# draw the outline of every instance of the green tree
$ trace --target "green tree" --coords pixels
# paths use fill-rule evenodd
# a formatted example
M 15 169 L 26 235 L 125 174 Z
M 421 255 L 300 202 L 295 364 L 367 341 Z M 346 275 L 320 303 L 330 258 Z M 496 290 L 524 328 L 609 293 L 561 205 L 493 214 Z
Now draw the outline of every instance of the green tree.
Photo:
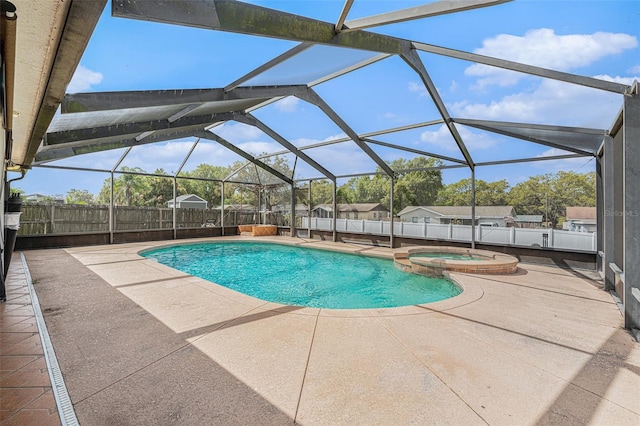
M 173 178 L 161 168 L 154 171 L 154 175 L 168 176 L 166 177 L 155 176 L 147 178 L 149 189 L 145 203 L 146 205 L 156 207 L 166 207 L 169 200 L 173 199 Z M 178 186 L 178 193 L 181 188 Z
M 15 187 L 11 187 L 11 193 L 17 193 L 23 196 L 25 195 L 25 191 L 22 189 Z
M 121 170 L 129 173 L 121 175 L 114 179 L 114 205 L 125 206 L 142 206 L 146 204 L 147 196 L 149 192 L 149 186 L 145 176 L 130 173 L 146 173 L 143 169 L 137 167 L 133 168 L 124 166 Z M 97 197 L 97 202 L 101 204 L 110 204 L 110 193 L 111 181 L 108 177 L 104 182 L 102 187 Z
M 582 174 L 571 171 L 559 171 L 555 176 L 553 183 L 553 189 L 554 193 L 562 194 L 563 198 L 561 199 L 565 204 L 565 206 L 572 206 L 591 207 L 596 205 L 596 176 L 595 172 L 591 172 Z
M 493 182 L 489 182 L 479 179 L 476 182 L 476 205 L 488 206 L 503 205 L 508 205 L 509 183 L 505 180 L 501 180 Z M 466 178 L 454 183 L 444 186 L 439 193 L 437 199 L 437 205 L 460 206 L 471 205 L 471 178 Z
M 426 205 L 433 204 L 442 186 L 441 170 L 432 169 L 442 164 L 439 160 L 425 157 L 417 157 L 409 160 L 401 159 L 395 160 L 388 165 L 396 172 L 394 191 L 394 214 L 410 205 Z M 390 209 L 390 180 L 388 176 L 380 174 L 370 176 L 362 176 L 353 178 L 339 188 L 339 202 L 360 203 L 380 203 Z
M 525 181 L 517 184 L 512 187 L 508 195 L 509 204 L 513 206 L 518 214 L 541 215 L 555 227 L 560 215 L 559 210 L 553 201 L 558 199 L 553 197 L 549 198 L 549 196 L 552 192 L 552 181 L 553 177 L 550 173 L 545 175 L 539 175 L 531 177 Z
M 193 170 L 182 174 L 187 177 L 196 178 L 201 180 L 189 179 L 182 179 L 181 184 L 182 188 L 178 193 L 192 193 L 197 195 L 207 201 L 210 208 L 221 205 L 221 186 L 220 181 L 227 177 L 230 171 L 230 167 L 216 166 L 202 163 Z M 225 193 L 225 199 L 229 195 Z
M 253 164 L 247 164 L 243 162 L 237 162 L 232 165 L 231 170 L 236 172 L 229 179 L 238 182 L 247 182 L 247 184 L 238 184 L 234 186 L 236 191 L 233 195 L 233 200 L 238 200 L 241 190 L 244 204 L 251 203 L 257 205 L 259 198 L 263 204 L 263 209 L 270 210 L 273 205 L 284 204 L 290 204 L 291 196 L 291 190 L 290 186 L 269 172 Z M 293 177 L 293 171 L 286 157 L 278 156 L 274 156 L 261 159 L 262 162 L 286 176 Z
M 584 174 L 561 171 L 554 174 L 547 174 L 534 176 L 523 182 L 519 183 L 511 188 L 508 198 L 510 204 L 514 206 L 518 214 L 535 214 L 542 215 L 549 222 L 551 227 L 556 227 L 566 213 L 566 206 L 595 206 L 596 198 L 596 190 L 595 186 L 596 178 L 594 172 Z
M 331 204 L 333 201 L 333 182 L 326 180 L 320 180 L 311 182 L 311 195 L 312 199 L 311 201 L 313 206 L 320 204 Z
M 390 164 L 392 169 L 396 172 L 396 182 L 394 190 L 394 213 L 397 213 L 408 206 L 415 205 L 433 205 L 443 185 L 441 171 L 436 169 L 428 170 L 443 164 L 440 160 L 424 157 L 417 157 L 409 160 L 399 159 L 394 161 Z
M 389 208 L 390 186 L 389 180 L 386 176 L 380 175 L 374 175 L 372 176 L 363 176 L 352 178 L 345 184 L 338 188 L 338 203 L 381 203 Z
M 110 204 L 110 190 L 111 180 L 112 179 L 108 178 L 104 180 L 103 185 L 98 193 L 95 198 L 96 205 L 97 204 L 106 205 Z
M 67 192 L 65 199 L 66 204 L 70 204 L 91 205 L 95 203 L 95 199 L 94 195 L 89 192 L 89 191 L 85 189 L 81 190 L 76 189 L 72 189 Z

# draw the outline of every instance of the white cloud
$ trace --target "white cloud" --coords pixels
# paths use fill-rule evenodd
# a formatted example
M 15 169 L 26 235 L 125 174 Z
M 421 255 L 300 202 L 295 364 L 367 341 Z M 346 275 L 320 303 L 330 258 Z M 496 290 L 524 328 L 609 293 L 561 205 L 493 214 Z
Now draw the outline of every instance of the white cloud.
M 298 110 L 299 100 L 296 96 L 288 96 L 274 103 L 274 106 L 279 110 L 283 112 L 294 112 Z
M 473 103 L 466 101 L 455 103 L 449 106 L 452 116 L 479 119 L 554 124 L 559 125 L 601 128 L 608 128 L 611 124 L 621 105 L 621 95 L 606 92 L 553 80 L 542 80 L 539 86 L 531 92 L 520 92 L 489 103 Z M 628 78 L 600 76 L 599 78 L 622 82 L 630 82 L 633 78 Z
M 376 170 L 376 165 L 370 157 L 361 150 L 358 146 L 353 143 L 341 143 L 343 144 L 332 145 L 314 149 L 306 152 L 310 157 L 336 175 L 373 172 Z
M 627 77 L 615 76 L 615 77 L 607 75 L 597 75 L 593 77 L 595 78 L 607 81 L 614 82 L 622 84 L 629 85 L 633 84 L 634 80 L 640 80 L 640 69 L 637 70 L 637 75 L 634 77 Z
M 429 94 L 428 93 L 424 85 L 424 84 L 416 82 L 409 82 L 408 87 L 409 92 L 418 93 L 420 97 L 421 96 L 426 96 Z
M 542 28 L 528 31 L 524 36 L 516 36 L 504 34 L 483 41 L 483 46 L 474 52 L 479 54 L 561 71 L 567 71 L 589 65 L 602 58 L 620 53 L 625 50 L 634 48 L 638 46 L 638 41 L 636 37 L 626 34 L 619 33 L 599 32 L 589 34 L 556 35 L 553 29 Z M 490 85 L 510 86 L 526 75 L 479 64 L 474 64 L 465 70 L 465 75 L 480 77 L 474 88 L 481 89 Z
M 550 173 L 560 171 L 574 171 L 582 173 L 593 171 L 594 166 L 592 161 L 594 157 L 574 157 L 576 158 L 560 159 L 556 160 L 540 161 L 530 163 L 534 168 L 542 170 L 542 173 Z M 535 157 L 540 158 L 562 155 L 571 154 L 573 153 L 554 148 L 552 148 Z
M 138 166 L 149 172 L 153 172 L 156 168 L 162 168 L 169 173 L 176 171 L 193 145 L 193 141 L 172 141 L 167 143 L 143 145 L 135 147 L 127 157 L 123 164 L 131 167 Z M 185 167 L 185 171 L 190 170 L 202 163 L 206 163 L 216 166 L 228 166 L 237 161 L 245 161 L 239 155 L 216 142 L 202 139 L 190 157 Z M 266 152 L 273 152 L 283 149 L 281 145 L 275 142 L 251 141 L 236 143 L 237 147 L 253 155 L 259 155 Z
M 372 172 L 376 170 L 376 165 L 370 157 L 366 154 L 354 142 L 344 142 L 310 149 L 304 151 L 307 155 L 318 163 L 323 166 L 336 175 L 365 172 Z M 329 136 L 323 139 L 301 138 L 292 141 L 296 146 L 300 147 L 344 138 L 346 135 L 343 133 Z M 296 171 L 296 177 L 301 178 L 316 177 L 322 174 L 311 167 L 303 166 L 299 161 Z
M 630 68 L 628 71 L 629 74 L 640 74 L 640 65 L 636 65 L 636 66 Z
M 103 79 L 103 75 L 99 72 L 95 72 L 81 65 L 79 65 L 74 74 L 67 88 L 67 93 L 73 93 L 84 92 L 90 90 L 92 86 L 101 83 Z
M 96 169 L 109 170 L 114 166 L 125 150 L 109 150 L 107 151 L 103 151 L 75 156 L 69 157 L 53 162 L 54 165 L 77 167 L 87 167 L 87 164 L 90 164 L 92 168 Z
M 446 125 L 441 125 L 437 130 L 433 131 L 428 130 L 421 133 L 420 137 L 421 141 L 449 152 L 460 152 L 458 147 L 449 130 Z M 485 133 L 474 133 L 467 128 L 458 126 L 457 129 L 466 147 L 470 150 L 483 150 L 492 148 L 497 145 L 498 141 Z
M 274 142 L 254 141 L 242 142 L 244 143 L 237 144 L 238 148 L 255 156 L 260 154 L 273 152 L 280 151 L 284 149 L 281 144 Z
M 346 137 L 346 133 L 340 133 L 335 135 L 331 135 L 323 139 L 307 138 L 301 138 L 295 139 L 291 141 L 295 146 L 300 147 L 309 145 L 313 145 L 319 143 L 326 142 Z
M 175 172 L 193 145 L 194 140 L 178 140 L 173 141 L 136 146 L 127 156 L 121 166 L 134 167 L 139 167 L 150 173 L 161 167 L 168 173 Z M 227 165 L 238 159 L 237 155 L 228 150 L 217 143 L 201 140 L 196 149 L 187 163 L 194 167 L 201 163 L 206 162 L 216 165 Z M 114 166 L 123 153 L 123 149 L 117 149 L 92 153 L 71 157 L 54 162 L 58 165 L 81 167 L 91 164 L 92 168 L 109 170 Z
M 397 114 L 392 112 L 385 112 L 387 113 L 377 115 L 377 117 L 379 121 L 390 122 L 395 124 L 400 123 L 405 123 L 408 121 L 406 117 Z
M 264 137 L 265 137 L 262 131 L 255 127 L 236 122 L 227 122 L 214 128 L 213 127 L 212 132 L 229 141 L 229 142 L 236 143 L 242 141 L 250 141 Z

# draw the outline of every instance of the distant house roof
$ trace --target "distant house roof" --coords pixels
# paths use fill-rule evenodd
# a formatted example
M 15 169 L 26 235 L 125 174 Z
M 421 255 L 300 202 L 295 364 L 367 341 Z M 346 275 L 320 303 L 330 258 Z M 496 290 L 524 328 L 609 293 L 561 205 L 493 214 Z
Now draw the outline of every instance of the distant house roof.
M 185 194 L 187 195 L 183 195 L 176 197 L 176 201 L 179 202 L 185 201 L 194 202 L 198 202 L 198 201 L 202 202 L 206 202 L 205 200 L 198 196 L 194 194 Z
M 29 194 L 28 195 L 24 195 L 22 196 L 26 199 L 37 198 L 44 198 L 48 196 L 41 194 Z
M 289 204 L 285 205 L 276 205 L 272 206 L 272 211 L 283 211 L 288 212 L 291 210 L 291 206 L 292 205 Z M 305 204 L 299 203 L 295 205 L 296 212 L 297 211 L 304 211 L 308 210 L 308 206 Z
M 37 194 L 22 195 L 23 200 L 27 202 L 37 203 L 40 202 L 48 202 L 56 204 L 64 204 L 65 199 L 62 195 L 56 194 L 58 195 L 51 195 L 53 196 L 40 194 L 35 193 Z
M 257 207 L 251 204 L 225 204 L 224 207 L 225 211 L 228 210 L 249 211 L 254 212 L 252 211 L 257 211 Z M 217 210 L 220 210 L 220 206 L 218 206 L 214 208 Z
M 518 216 L 514 218 L 515 222 L 540 223 L 542 223 L 543 219 L 543 215 L 518 215 Z
M 167 204 L 170 207 L 172 207 L 175 201 L 176 205 L 179 205 L 181 203 L 195 203 L 207 205 L 207 201 L 198 196 L 194 194 L 186 194 L 177 197 L 168 201 Z
M 420 209 L 434 213 L 438 216 L 448 218 L 471 218 L 471 206 L 408 206 L 397 215 L 404 215 L 416 210 Z M 475 216 L 478 217 L 494 218 L 515 217 L 515 211 L 513 206 L 475 206 Z
M 379 211 L 383 211 L 388 212 L 388 209 L 380 203 L 353 203 L 351 204 L 337 204 L 338 212 L 360 212 Z M 327 211 L 333 211 L 333 206 L 329 204 L 321 204 L 314 207 L 314 209 L 321 208 Z
M 417 210 L 427 210 L 426 207 L 418 206 L 407 206 L 398 213 L 399 217 L 401 215 L 409 214 L 407 213 Z
M 566 207 L 566 221 L 572 220 L 589 221 L 596 221 L 597 217 L 597 212 L 596 207 Z

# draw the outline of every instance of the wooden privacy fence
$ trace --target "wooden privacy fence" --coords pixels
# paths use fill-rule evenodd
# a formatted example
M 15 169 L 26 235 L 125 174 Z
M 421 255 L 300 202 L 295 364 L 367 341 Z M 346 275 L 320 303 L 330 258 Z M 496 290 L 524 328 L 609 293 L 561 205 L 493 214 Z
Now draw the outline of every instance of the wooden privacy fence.
M 109 210 L 108 206 L 94 206 L 51 204 L 23 204 L 18 235 L 37 235 L 57 233 L 96 232 L 105 231 L 109 231 Z
M 109 232 L 109 206 L 102 205 L 33 204 L 23 204 L 18 235 L 34 235 L 76 233 Z M 114 206 L 114 231 L 168 229 L 173 229 L 173 208 Z M 176 212 L 176 223 L 178 228 L 216 227 L 221 225 L 220 210 L 178 208 Z M 258 224 L 259 216 L 256 212 L 227 211 L 225 213 L 224 226 L 234 226 L 242 224 Z M 274 214 L 268 217 L 266 221 L 281 226 L 288 222 L 283 216 Z

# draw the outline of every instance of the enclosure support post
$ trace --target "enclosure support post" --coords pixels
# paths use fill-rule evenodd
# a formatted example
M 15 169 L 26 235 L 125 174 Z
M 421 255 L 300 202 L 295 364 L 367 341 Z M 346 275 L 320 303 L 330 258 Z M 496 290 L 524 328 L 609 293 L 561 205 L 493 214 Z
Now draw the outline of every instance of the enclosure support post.
M 614 213 L 615 209 L 614 197 L 616 193 L 615 190 L 615 176 L 614 171 L 615 167 L 614 154 L 614 141 L 612 137 L 607 135 L 604 141 L 605 144 L 603 153 L 604 161 L 604 174 L 603 178 L 604 186 L 603 194 L 604 212 L 602 237 L 604 241 L 604 245 L 603 249 L 604 253 L 603 266 L 605 291 L 615 290 L 615 278 L 613 270 L 608 266 L 612 263 L 617 264 L 615 257 L 615 217 Z
M 310 240 L 311 238 L 311 216 L 312 196 L 311 186 L 312 184 L 312 180 L 309 180 L 308 191 L 308 207 L 307 212 L 308 210 L 308 232 L 307 236 Z
M 390 248 L 394 249 L 394 193 L 394 188 L 395 180 L 393 176 L 390 176 L 390 213 Z
M 336 233 L 337 221 L 337 182 L 335 179 L 333 182 L 333 216 L 332 220 L 333 238 L 333 242 L 337 242 L 337 231 Z
M 263 212 L 262 203 L 262 198 L 263 188 L 259 186 L 258 189 L 258 224 L 264 223 L 262 221 Z
M 110 191 L 109 214 L 109 236 L 110 244 L 114 244 L 114 235 L 113 231 L 114 225 L 114 175 L 113 170 L 110 173 Z
M 476 238 L 475 234 L 476 230 L 475 221 L 476 223 L 476 188 L 475 173 L 475 169 L 471 167 L 471 248 L 475 249 Z
M 296 200 L 296 195 L 295 190 L 296 192 L 295 184 L 291 184 L 291 211 L 290 236 L 295 238 L 296 234 L 295 220 Z
M 623 218 L 624 286 L 624 314 L 625 328 L 632 330 L 636 339 L 640 341 L 640 288 L 640 187 L 638 183 L 640 179 L 640 83 L 636 82 L 633 89 L 633 93 L 629 96 L 624 96 L 623 113 L 623 148 L 624 169 L 622 186 L 623 190 L 623 206 L 621 214 Z
M 602 274 L 604 272 L 603 253 L 604 249 L 603 238 L 604 233 L 603 231 L 604 213 L 603 190 L 603 156 L 596 156 L 596 235 L 595 233 L 596 240 L 593 248 L 594 248 L 597 254 L 596 259 L 596 270 Z
M 111 175 L 110 190 L 110 244 L 114 244 L 115 215 L 114 206 L 114 171 L 118 169 L 133 147 L 128 147 L 110 171 Z
M 221 235 L 224 236 L 225 234 L 225 230 L 224 225 L 225 227 L 224 218 L 225 208 L 224 203 L 225 205 L 225 200 L 224 193 L 225 195 L 224 181 L 222 181 L 221 184 L 221 208 L 220 212 L 221 216 L 220 220 L 221 230 Z
M 177 176 L 174 176 L 173 183 L 173 197 L 172 216 L 173 238 L 177 240 L 177 213 L 176 209 L 177 189 Z

